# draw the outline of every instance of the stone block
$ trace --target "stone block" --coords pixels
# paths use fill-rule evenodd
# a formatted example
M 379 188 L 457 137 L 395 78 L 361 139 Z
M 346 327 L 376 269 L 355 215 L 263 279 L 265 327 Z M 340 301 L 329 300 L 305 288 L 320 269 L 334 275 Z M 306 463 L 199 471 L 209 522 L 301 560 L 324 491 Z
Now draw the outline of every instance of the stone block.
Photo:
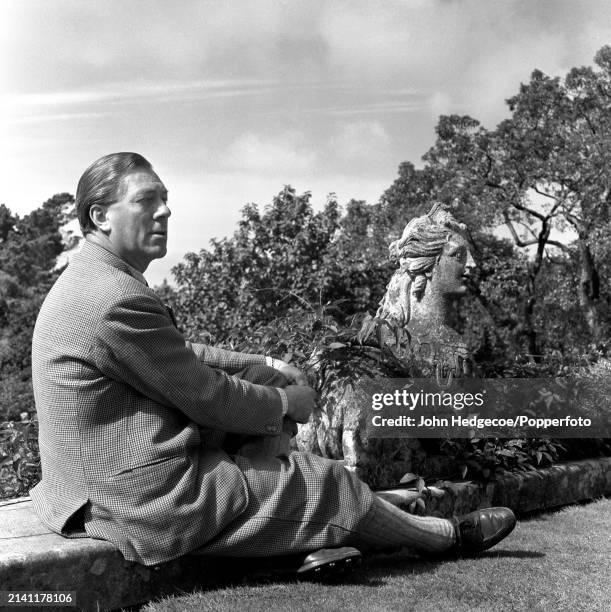
M 164 594 L 174 592 L 177 587 L 192 588 L 197 584 L 205 584 L 207 578 L 217 577 L 218 567 L 215 560 L 205 557 L 190 556 L 155 567 L 147 567 L 126 561 L 118 550 L 110 543 L 89 538 L 67 539 L 52 532 L 41 523 L 34 511 L 29 497 L 0 503 L 0 584 L 2 590 L 27 591 L 67 591 L 76 592 L 76 610 L 112 610 L 147 601 Z M 72 608 L 66 607 L 56 607 L 63 612 Z
M 517 474 L 508 473 L 498 477 L 495 483 L 492 505 L 507 506 L 520 513 L 544 510 L 611 494 L 611 457 L 600 458 L 555 465 L 539 470 Z

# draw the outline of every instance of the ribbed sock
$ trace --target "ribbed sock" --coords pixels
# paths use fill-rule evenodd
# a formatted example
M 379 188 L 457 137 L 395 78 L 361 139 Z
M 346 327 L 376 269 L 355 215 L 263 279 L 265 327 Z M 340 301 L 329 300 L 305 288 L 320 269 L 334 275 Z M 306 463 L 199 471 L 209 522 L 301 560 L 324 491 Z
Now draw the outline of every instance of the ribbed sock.
M 454 526 L 449 520 L 441 518 L 415 516 L 401 510 L 385 500 L 375 496 L 374 502 L 363 522 L 357 529 L 357 539 L 356 546 L 360 545 L 370 549 L 387 549 L 397 547 L 408 547 L 418 552 L 440 553 L 450 548 L 456 541 Z

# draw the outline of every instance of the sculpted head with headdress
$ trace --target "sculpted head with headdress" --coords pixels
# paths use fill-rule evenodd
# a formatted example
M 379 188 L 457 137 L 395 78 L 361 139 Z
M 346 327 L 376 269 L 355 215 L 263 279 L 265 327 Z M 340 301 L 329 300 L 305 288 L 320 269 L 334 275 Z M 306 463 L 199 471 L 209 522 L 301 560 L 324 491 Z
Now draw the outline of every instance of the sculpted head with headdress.
M 397 324 L 407 324 L 412 316 L 412 310 L 420 305 L 427 296 L 426 307 L 430 309 L 444 309 L 448 301 L 465 294 L 467 290 L 465 283 L 467 272 L 474 264 L 465 235 L 466 227 L 455 219 L 450 212 L 444 209 L 440 203 L 435 203 L 428 214 L 412 219 L 406 226 L 401 237 L 389 245 L 390 258 L 399 263 L 399 268 L 389 283 L 386 294 L 377 313 L 380 318 L 394 319 Z

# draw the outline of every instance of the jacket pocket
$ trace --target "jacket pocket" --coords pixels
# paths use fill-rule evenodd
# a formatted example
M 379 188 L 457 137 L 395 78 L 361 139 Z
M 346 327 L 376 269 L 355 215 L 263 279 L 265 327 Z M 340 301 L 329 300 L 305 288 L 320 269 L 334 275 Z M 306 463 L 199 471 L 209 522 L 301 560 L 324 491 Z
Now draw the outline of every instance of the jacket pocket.
M 189 457 L 186 455 L 171 455 L 169 456 L 155 458 L 135 466 L 125 468 L 107 477 L 107 480 L 117 479 L 127 475 L 147 472 L 147 469 L 157 467 L 161 469 L 166 466 L 169 467 L 179 466 L 181 461 L 184 463 L 185 469 L 190 463 Z

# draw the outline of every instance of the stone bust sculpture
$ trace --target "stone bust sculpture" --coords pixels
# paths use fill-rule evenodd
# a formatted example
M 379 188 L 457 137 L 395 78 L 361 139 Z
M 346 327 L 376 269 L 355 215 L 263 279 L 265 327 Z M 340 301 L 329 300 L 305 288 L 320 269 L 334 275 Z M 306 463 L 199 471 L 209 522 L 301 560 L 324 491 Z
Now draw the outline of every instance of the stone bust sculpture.
M 467 292 L 465 281 L 474 263 L 465 234 L 466 227 L 460 223 L 437 202 L 429 213 L 411 220 L 406 226 L 400 238 L 389 245 L 390 258 L 400 264 L 389 283 L 376 315 L 379 318 L 388 320 L 398 327 L 404 328 L 409 333 L 409 347 L 402 347 L 399 351 L 401 357 L 413 357 L 416 361 L 428 364 L 436 375 L 471 376 L 473 368 L 465 342 L 453 327 L 455 322 L 455 302 Z
M 406 330 L 408 340 L 397 347 L 394 333 L 383 327 L 383 341 L 407 365 L 415 363 L 420 370 L 412 376 L 470 376 L 472 371 L 472 363 L 465 343 L 459 333 L 452 328 L 455 301 L 466 293 L 465 277 L 473 264 L 464 226 L 439 204 L 435 204 L 428 214 L 413 219 L 406 226 L 401 237 L 389 245 L 390 257 L 399 264 L 388 284 L 375 317 L 391 322 L 392 326 Z M 319 407 L 306 425 L 300 425 L 296 441 L 299 449 L 343 461 L 347 468 L 354 470 L 372 487 L 394 486 L 405 472 L 420 472 L 425 455 L 418 438 L 371 438 L 366 430 L 367 405 L 359 396 L 368 383 L 363 379 L 339 378 L 323 391 Z M 370 381 L 384 375 L 372 364 Z

